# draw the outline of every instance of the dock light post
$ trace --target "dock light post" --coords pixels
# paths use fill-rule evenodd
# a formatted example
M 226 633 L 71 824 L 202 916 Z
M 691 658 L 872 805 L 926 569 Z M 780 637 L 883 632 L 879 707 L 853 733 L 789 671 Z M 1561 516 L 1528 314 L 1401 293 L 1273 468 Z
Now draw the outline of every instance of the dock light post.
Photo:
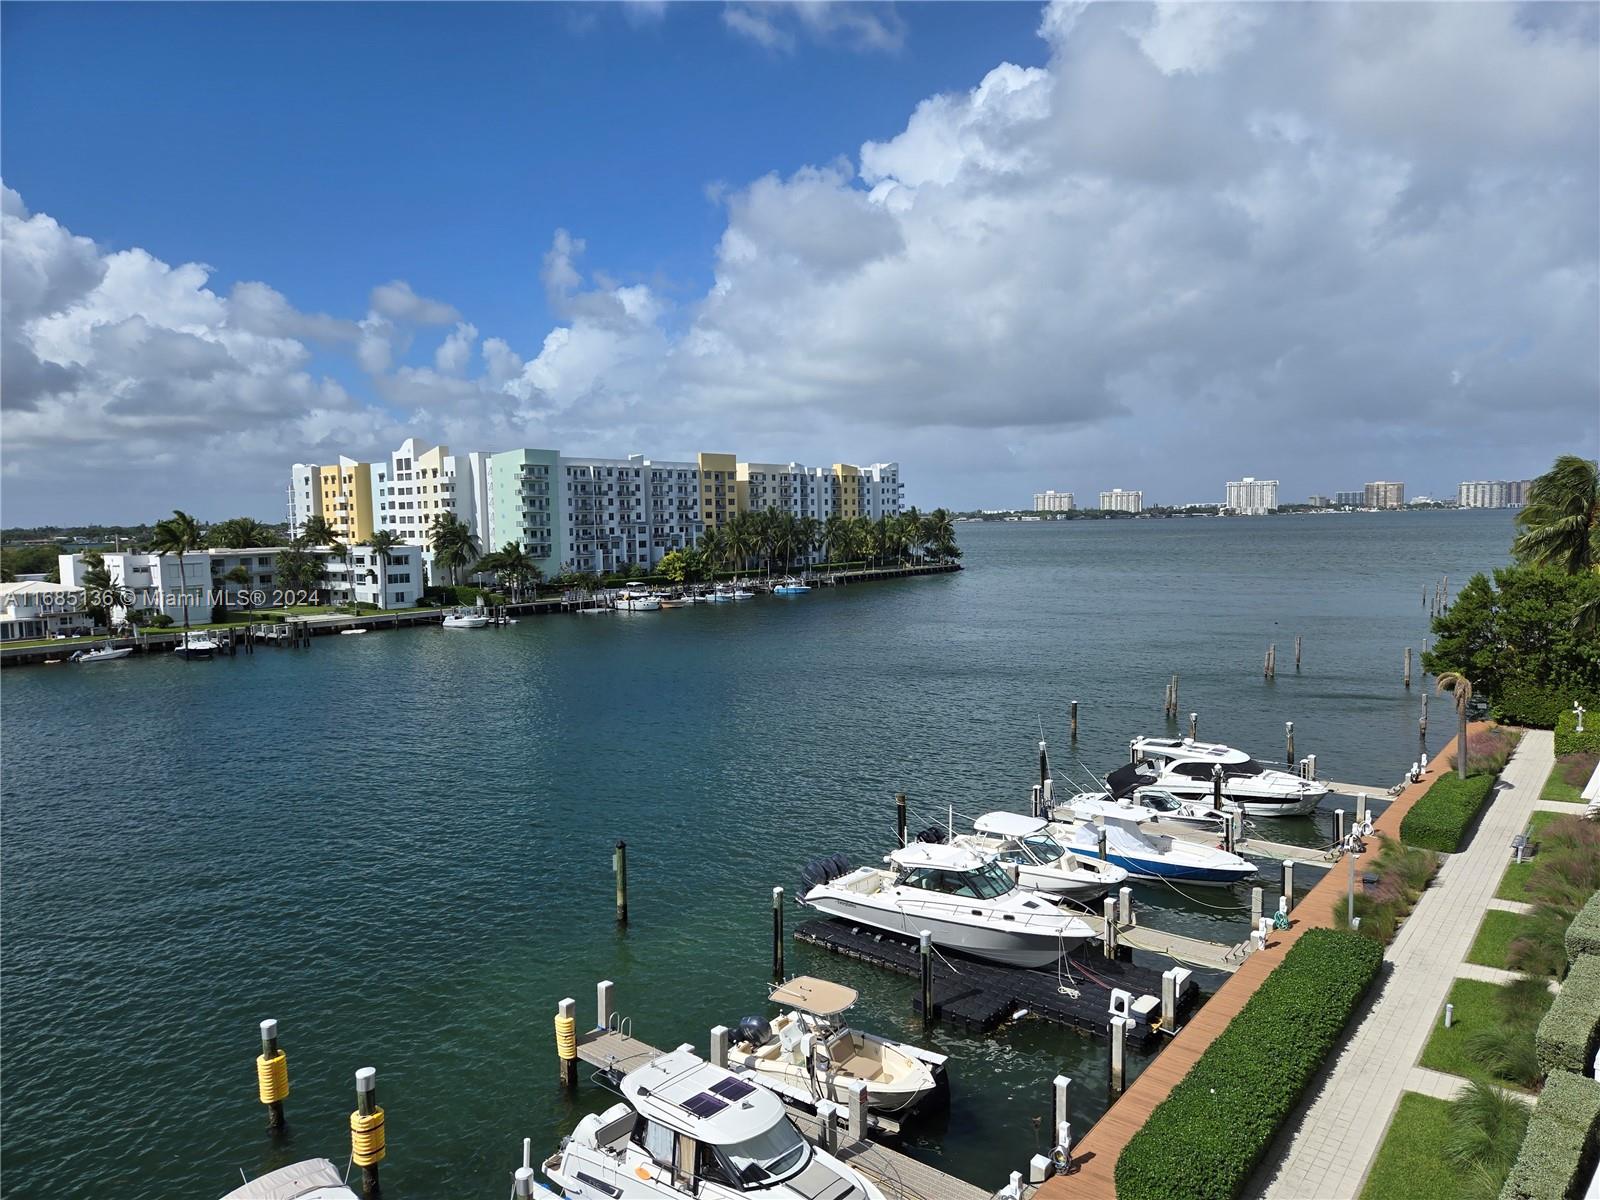
M 1453 1027 L 1453 1003 L 1446 1003 L 1444 1013 L 1444 1027 L 1447 1029 Z
M 1351 928 L 1355 927 L 1354 899 L 1355 877 L 1355 864 L 1357 856 L 1358 834 L 1352 833 L 1346 845 L 1346 857 L 1348 861 L 1348 883 L 1347 920 Z

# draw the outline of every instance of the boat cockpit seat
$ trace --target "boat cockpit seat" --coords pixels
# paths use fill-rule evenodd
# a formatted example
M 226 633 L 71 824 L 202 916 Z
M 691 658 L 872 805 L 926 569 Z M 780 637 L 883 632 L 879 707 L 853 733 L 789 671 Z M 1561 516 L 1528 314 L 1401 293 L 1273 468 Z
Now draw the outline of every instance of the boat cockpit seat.
M 599 1124 L 594 1133 L 594 1141 L 597 1146 L 606 1149 L 620 1149 L 625 1146 L 631 1137 L 639 1114 L 628 1104 L 616 1104 L 599 1115 Z

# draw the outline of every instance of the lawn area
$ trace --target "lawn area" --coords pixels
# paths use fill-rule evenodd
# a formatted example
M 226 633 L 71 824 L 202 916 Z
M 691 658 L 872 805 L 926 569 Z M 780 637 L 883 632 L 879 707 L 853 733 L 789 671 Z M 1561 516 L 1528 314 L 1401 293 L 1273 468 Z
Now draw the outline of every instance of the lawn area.
M 1560 756 L 1557 760 L 1541 792 L 1541 800 L 1578 804 L 1583 803 L 1580 793 L 1600 761 L 1600 755 L 1591 752 Z
M 1519 864 L 1513 862 L 1508 865 L 1496 894 L 1498 898 L 1515 901 L 1527 901 L 1531 898 L 1525 893 L 1526 885 L 1535 868 L 1536 857 Z M 1563 814 L 1549 811 L 1535 811 L 1531 816 L 1529 824 L 1530 835 L 1537 835 L 1538 831 Z
M 1454 1200 L 1462 1183 L 1460 1171 L 1448 1162 L 1444 1153 L 1451 1134 L 1451 1102 L 1407 1091 L 1402 1096 L 1361 1194 L 1361 1200 L 1414 1200 L 1418 1197 L 1429 1197 L 1435 1200 Z
M 1488 910 L 1485 915 L 1472 946 L 1467 955 L 1467 961 L 1478 964 L 1503 969 L 1509 969 L 1508 954 L 1510 945 L 1526 925 L 1526 918 L 1518 914 L 1496 910 Z
M 1475 1034 L 1503 1028 L 1506 1022 L 1501 1002 L 1502 986 L 1480 980 L 1456 979 L 1447 1000 L 1454 1008 L 1452 1028 L 1446 1029 L 1443 1024 L 1443 1009 L 1438 1013 L 1433 1032 L 1423 1050 L 1420 1060 L 1421 1066 L 1464 1077 L 1489 1074 L 1472 1052 L 1471 1042 Z M 1525 1025 L 1531 1054 L 1532 1031 L 1555 997 L 1546 990 L 1540 990 L 1538 999 L 1518 1011 L 1518 1020 Z M 1513 1087 L 1523 1086 L 1500 1077 L 1499 1081 Z

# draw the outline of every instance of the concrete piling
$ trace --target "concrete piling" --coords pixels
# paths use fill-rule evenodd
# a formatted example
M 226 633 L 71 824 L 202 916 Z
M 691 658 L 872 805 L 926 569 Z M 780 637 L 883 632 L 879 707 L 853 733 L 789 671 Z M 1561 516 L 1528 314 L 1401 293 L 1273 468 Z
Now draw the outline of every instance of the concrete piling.
M 576 1090 L 578 1082 L 578 1063 L 576 1037 L 575 999 L 565 998 L 558 1002 L 558 1010 L 555 1020 L 555 1031 L 558 1056 L 558 1081 L 566 1091 Z
M 1104 929 L 1103 940 L 1104 956 L 1108 959 L 1116 958 L 1117 938 L 1117 901 L 1108 895 L 1103 902 L 1103 913 Z
M 785 950 L 783 905 L 784 889 L 780 886 L 772 888 L 772 974 L 774 979 L 782 980 L 785 972 Z
M 1070 1122 L 1071 1118 L 1070 1098 L 1071 1078 L 1064 1075 L 1056 1075 L 1052 1082 L 1052 1127 L 1058 1130 L 1062 1124 Z
M 727 1026 L 718 1025 L 711 1028 L 709 1038 L 709 1060 L 712 1065 L 722 1068 L 726 1068 L 728 1064 L 730 1037 L 730 1032 Z
M 615 879 L 616 909 L 616 921 L 623 926 L 628 923 L 628 914 L 626 842 L 619 839 L 614 850 L 613 867 Z
M 1282 890 L 1286 901 L 1284 910 L 1287 914 L 1292 908 L 1294 901 L 1294 874 L 1295 860 L 1288 859 L 1283 862 L 1282 869 Z
M 1113 1016 L 1110 1023 L 1111 1044 L 1110 1051 L 1111 1061 L 1110 1084 L 1112 1095 L 1119 1095 L 1123 1092 L 1125 1085 L 1126 1037 L 1131 1020 L 1120 1016 Z
M 609 1029 L 612 1015 L 615 1011 L 614 1004 L 614 982 L 609 980 L 603 980 L 598 982 L 596 990 L 597 1006 L 597 1029 L 604 1030 Z
M 1368 797 L 1365 791 L 1357 794 L 1355 812 L 1355 821 L 1357 825 L 1364 825 L 1367 818 Z
M 1412 647 L 1406 647 L 1404 651 L 1403 683 L 1406 689 L 1411 688 L 1412 676 Z
M 1257 886 L 1251 888 L 1251 927 L 1257 927 L 1262 919 L 1263 909 L 1263 887 Z
M 1100 861 L 1104 862 L 1108 861 L 1107 832 L 1103 825 L 1097 828 L 1097 850 Z
M 868 1086 L 866 1080 L 856 1079 L 847 1086 L 847 1130 L 850 1140 L 858 1142 L 865 1140 L 867 1132 Z
M 1161 1019 L 1162 1031 L 1169 1034 L 1175 1031 L 1176 1023 L 1176 981 L 1174 969 L 1170 968 L 1162 972 L 1161 1005 Z
M 1296 673 L 1300 673 L 1301 665 L 1302 636 L 1297 634 L 1294 643 L 1294 666 Z
M 1124 886 L 1119 889 L 1118 898 L 1118 917 L 1121 925 L 1131 925 L 1133 913 L 1132 888 L 1128 886 Z
M 1197 732 L 1198 712 L 1189 712 L 1189 732 L 1188 736 L 1191 741 L 1197 740 Z
M 820 1125 L 819 1136 L 824 1150 L 830 1154 L 836 1154 L 838 1150 L 838 1134 L 837 1119 L 838 1107 L 832 1100 L 822 1100 L 815 1106 Z

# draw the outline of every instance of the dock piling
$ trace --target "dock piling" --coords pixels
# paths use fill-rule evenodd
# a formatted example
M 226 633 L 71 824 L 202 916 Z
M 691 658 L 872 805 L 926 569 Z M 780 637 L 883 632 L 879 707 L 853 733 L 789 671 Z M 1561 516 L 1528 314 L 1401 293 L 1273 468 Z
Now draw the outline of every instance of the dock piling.
M 1101 862 L 1108 862 L 1107 835 L 1106 830 L 1103 825 L 1098 828 L 1097 835 L 1097 840 L 1098 856 Z
M 535 1183 L 535 1171 L 529 1166 L 522 1166 L 516 1170 L 514 1180 L 514 1196 L 519 1200 L 531 1200 Z
M 1294 872 L 1295 862 L 1291 859 L 1285 859 L 1282 865 L 1282 891 L 1285 898 L 1284 912 L 1287 914 L 1292 908 L 1294 901 Z
M 1070 703 L 1070 735 L 1073 742 L 1077 742 L 1079 729 L 1079 702 L 1073 699 Z
M 718 1025 L 711 1028 L 709 1044 L 709 1060 L 712 1065 L 721 1068 L 726 1068 L 728 1064 L 730 1032 L 727 1026 Z
M 856 1079 L 847 1086 L 848 1098 L 847 1131 L 851 1141 L 865 1141 L 867 1129 L 867 1107 L 868 1085 L 865 1080 Z
M 1118 918 L 1120 923 L 1126 926 L 1132 923 L 1133 906 L 1131 886 L 1124 886 L 1119 889 L 1118 898 Z
M 1129 1018 L 1114 1015 L 1110 1021 L 1110 1056 L 1111 1060 L 1110 1079 L 1110 1088 L 1114 1096 L 1120 1095 L 1124 1090 L 1125 1080 L 1126 1042 L 1127 1029 L 1131 1022 Z
M 1161 1023 L 1163 1032 L 1170 1033 L 1175 1032 L 1177 1007 L 1176 988 L 1174 970 L 1170 968 L 1162 972 L 1161 1011 Z
M 783 910 L 784 890 L 780 885 L 772 888 L 772 978 L 780 980 L 784 977 L 785 965 L 784 917 Z
M 1301 659 L 1302 637 L 1298 633 L 1295 637 L 1294 648 L 1294 666 L 1296 673 L 1299 673 L 1301 668 Z
M 598 1018 L 596 1028 L 600 1030 L 609 1029 L 611 1017 L 614 1011 L 614 982 L 609 980 L 603 980 L 598 982 L 596 990 L 597 1006 L 597 1014 Z
M 555 1023 L 555 1031 L 558 1054 L 558 1076 L 561 1086 L 568 1091 L 576 1090 L 578 1081 L 578 1061 L 576 1039 L 575 999 L 565 998 L 559 1002 Z
M 1411 686 L 1412 676 L 1412 648 L 1408 646 L 1404 651 L 1404 676 L 1403 681 L 1405 689 L 1409 690 Z
M 837 1120 L 838 1106 L 831 1100 L 823 1100 L 818 1102 L 816 1109 L 820 1125 L 819 1136 L 823 1149 L 830 1154 L 836 1154 L 838 1150 L 838 1137 Z
M 1262 917 L 1263 901 L 1263 889 L 1259 885 L 1251 888 L 1251 924 L 1253 928 L 1258 926 Z
M 1103 940 L 1104 956 L 1108 959 L 1116 958 L 1117 936 L 1117 901 L 1108 895 L 1103 902 L 1103 910 L 1104 931 Z
M 1071 1078 L 1064 1075 L 1056 1075 L 1052 1082 L 1052 1128 L 1059 1130 L 1061 1126 L 1071 1120 L 1070 1096 Z
M 1189 739 L 1193 741 L 1197 740 L 1197 729 L 1198 713 L 1193 711 L 1189 713 Z
M 1294 721 L 1285 721 L 1286 739 L 1286 762 L 1292 768 L 1295 762 Z
M 920 990 L 924 1024 L 931 1023 L 933 1019 L 932 946 L 931 932 L 923 929 L 919 934 Z
M 896 818 L 897 840 L 901 847 L 906 846 L 907 828 L 907 799 L 905 793 L 901 792 L 896 794 L 897 813 Z
M 626 842 L 619 839 L 615 846 L 613 865 L 615 880 L 616 904 L 616 921 L 625 926 L 628 922 Z
M 289 1090 L 286 1057 L 278 1042 L 278 1023 L 274 1018 L 260 1021 L 261 1054 L 257 1061 L 258 1089 L 259 1100 L 267 1107 L 267 1128 L 270 1133 L 279 1133 L 284 1127 L 283 1101 Z
M 365 1067 L 355 1072 L 357 1107 L 350 1117 L 352 1149 L 351 1162 L 362 1169 L 362 1193 L 365 1200 L 382 1200 L 378 1165 L 386 1156 L 383 1109 L 376 1102 L 375 1068 Z
M 1223 784 L 1224 774 L 1220 764 L 1214 764 L 1212 773 L 1213 791 L 1213 810 L 1219 812 L 1223 810 Z
M 1342 846 L 1345 840 L 1345 812 L 1341 809 L 1335 809 L 1333 814 L 1334 822 L 1334 840 L 1336 845 Z
M 1357 794 L 1355 812 L 1355 822 L 1358 826 L 1366 824 L 1368 801 L 1368 797 L 1365 791 Z

